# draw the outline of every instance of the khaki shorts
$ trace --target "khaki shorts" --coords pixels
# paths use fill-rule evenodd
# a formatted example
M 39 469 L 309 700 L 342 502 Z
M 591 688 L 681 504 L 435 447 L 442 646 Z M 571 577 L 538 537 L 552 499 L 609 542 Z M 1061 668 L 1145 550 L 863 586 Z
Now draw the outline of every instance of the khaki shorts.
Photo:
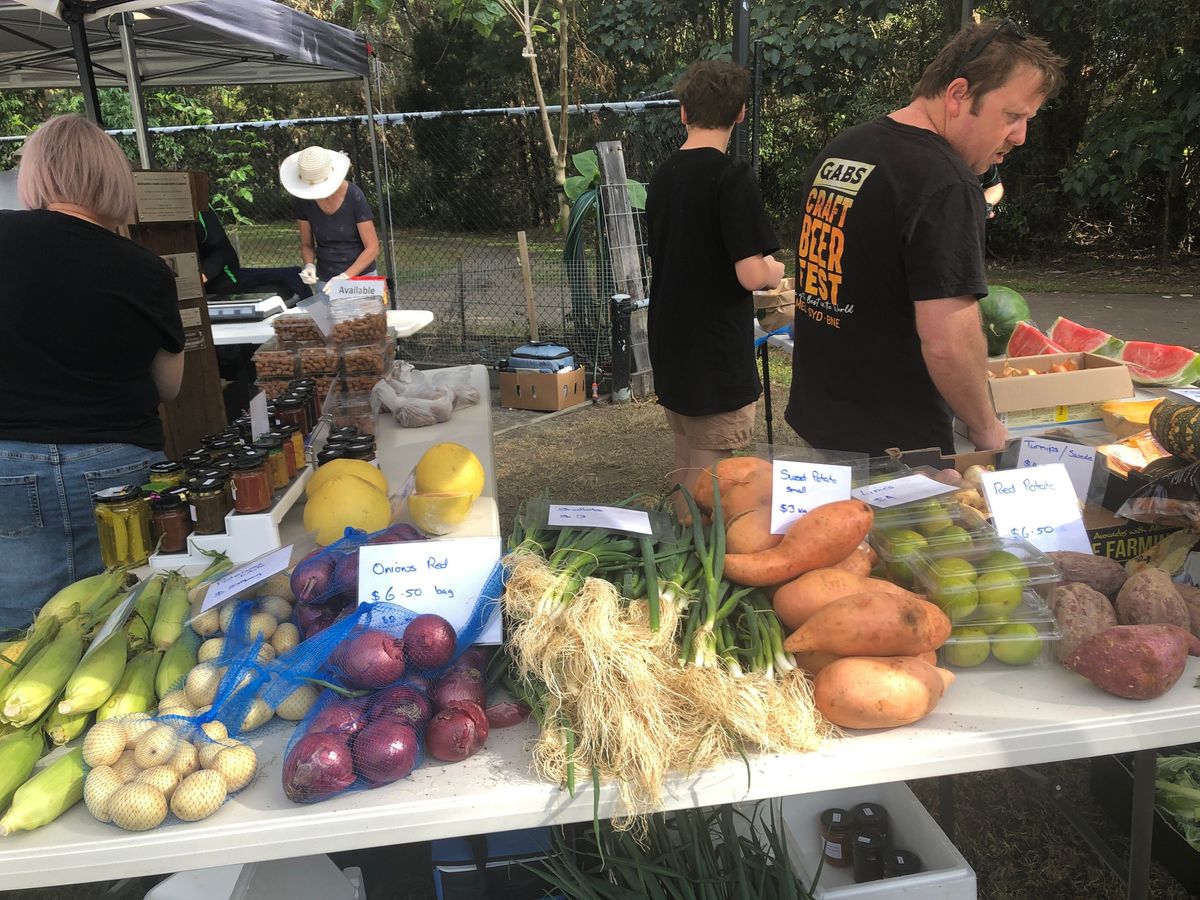
M 748 448 L 751 442 L 755 420 L 757 400 L 739 409 L 706 416 L 685 416 L 664 408 L 668 424 L 674 434 L 685 438 L 691 448 L 715 451 L 740 450 Z

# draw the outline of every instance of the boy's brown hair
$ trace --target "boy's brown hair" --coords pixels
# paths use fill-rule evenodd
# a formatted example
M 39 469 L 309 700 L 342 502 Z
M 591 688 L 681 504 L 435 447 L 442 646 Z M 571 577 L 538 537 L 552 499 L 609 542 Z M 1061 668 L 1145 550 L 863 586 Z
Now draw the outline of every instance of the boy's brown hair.
M 1042 73 L 1042 92 L 1048 100 L 1056 95 L 1063 85 L 1065 59 L 1055 54 L 1045 40 L 1025 33 L 1010 19 L 991 19 L 962 28 L 942 49 L 925 70 L 913 91 L 912 100 L 939 97 L 956 78 L 963 77 L 968 81 L 972 114 L 978 114 L 983 95 L 1004 85 L 1018 66 L 1028 66 Z
M 745 68 L 732 62 L 715 60 L 695 61 L 673 87 L 673 91 L 686 111 L 688 124 L 696 127 L 713 129 L 730 128 L 735 124 L 749 98 L 749 73 Z

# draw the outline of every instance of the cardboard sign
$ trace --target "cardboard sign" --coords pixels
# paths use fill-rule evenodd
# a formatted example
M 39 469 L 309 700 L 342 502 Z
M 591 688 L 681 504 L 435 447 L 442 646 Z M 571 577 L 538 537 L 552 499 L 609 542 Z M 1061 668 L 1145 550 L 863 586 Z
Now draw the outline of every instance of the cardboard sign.
M 429 541 L 420 541 L 362 546 L 359 551 L 358 599 L 360 603 L 381 602 L 393 603 L 417 613 L 436 613 L 451 623 L 458 632 L 467 621 L 482 589 L 502 554 L 500 538 L 470 538 Z M 497 609 L 477 643 L 498 643 L 502 642 L 501 620 Z
M 262 556 L 233 571 L 212 584 L 204 597 L 199 612 L 206 611 L 246 589 L 286 569 L 290 562 L 293 545 L 287 545 Z
M 888 508 L 913 502 L 946 493 L 957 491 L 959 487 L 940 482 L 920 473 L 904 476 L 884 482 L 864 486 L 853 490 L 850 495 L 877 508 Z
M 1066 467 L 1078 498 L 1086 501 L 1096 459 L 1096 449 L 1082 445 L 1034 437 L 1023 437 L 1020 444 L 1017 466 L 1021 468 L 1037 467 L 1060 462 Z
M 1083 524 L 1074 487 L 1066 467 L 1059 462 L 1048 465 L 989 473 L 983 478 L 983 490 L 993 515 L 996 529 L 1001 535 L 1011 535 L 1025 539 L 1043 551 L 1071 550 L 1091 554 L 1092 547 Z
M 812 509 L 827 503 L 851 498 L 851 467 L 790 460 L 775 460 L 773 462 L 771 534 L 785 534 L 789 525 Z
M 550 504 L 547 525 L 589 528 L 599 528 L 650 535 L 654 532 L 647 511 L 615 507 L 585 505 L 573 506 Z

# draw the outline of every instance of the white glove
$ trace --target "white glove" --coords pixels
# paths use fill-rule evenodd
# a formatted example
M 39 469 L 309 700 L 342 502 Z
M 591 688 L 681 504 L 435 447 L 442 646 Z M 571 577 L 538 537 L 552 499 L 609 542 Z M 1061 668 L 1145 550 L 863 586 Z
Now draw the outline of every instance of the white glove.
M 345 272 L 341 272 L 328 280 L 327 284 L 331 284 L 336 281 L 340 279 L 348 279 L 351 277 Z
M 316 268 L 315 263 L 308 263 L 301 268 L 299 276 L 302 282 L 307 285 L 312 285 L 317 283 L 318 279 L 316 273 Z

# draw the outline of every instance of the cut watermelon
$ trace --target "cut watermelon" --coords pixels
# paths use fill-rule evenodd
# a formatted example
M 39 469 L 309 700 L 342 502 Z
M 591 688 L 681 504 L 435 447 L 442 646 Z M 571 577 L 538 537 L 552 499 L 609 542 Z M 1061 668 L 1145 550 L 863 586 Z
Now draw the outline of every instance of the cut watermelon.
M 1191 384 L 1200 379 L 1200 355 L 1182 346 L 1139 341 L 1126 342 L 1117 357 L 1126 364 L 1135 383 L 1145 385 L 1181 386 Z
M 1069 352 L 1088 352 L 1114 358 L 1118 356 L 1125 342 L 1104 331 L 1087 327 L 1060 316 L 1054 322 L 1048 332 L 1050 339 L 1063 347 Z
M 1049 338 L 1030 322 L 1021 322 L 1016 325 L 1008 342 L 1006 352 L 1008 357 L 1023 357 L 1067 352 L 1059 345 Z

